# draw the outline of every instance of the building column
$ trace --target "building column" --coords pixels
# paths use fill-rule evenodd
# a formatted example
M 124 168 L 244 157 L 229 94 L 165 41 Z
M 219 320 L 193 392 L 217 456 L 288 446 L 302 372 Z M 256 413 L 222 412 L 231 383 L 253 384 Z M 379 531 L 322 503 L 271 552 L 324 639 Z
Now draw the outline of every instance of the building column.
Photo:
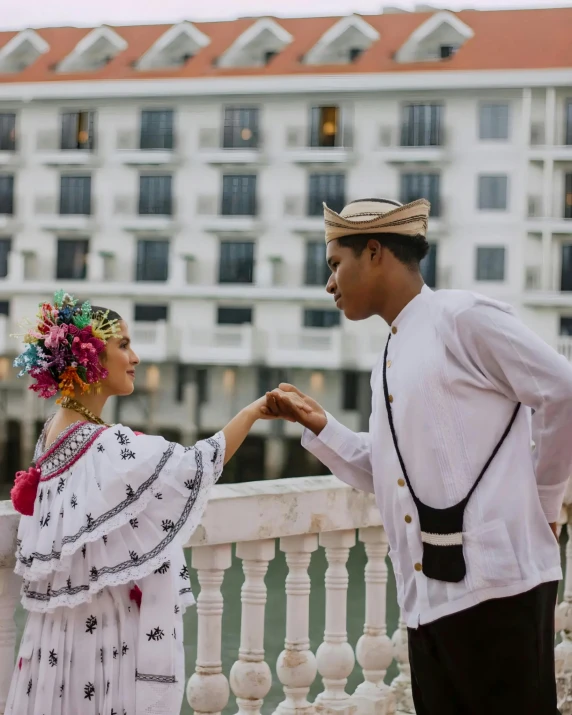
M 270 436 L 267 438 L 265 446 L 265 460 L 264 475 L 266 479 L 277 479 L 281 477 L 286 463 L 287 453 L 287 442 L 284 433 L 284 428 L 285 424 L 283 420 L 277 420 L 270 423 Z
M 364 372 L 359 374 L 358 389 L 358 402 L 357 402 L 359 417 L 359 430 L 363 432 L 369 431 L 369 422 L 371 414 L 371 404 L 372 396 L 370 380 L 371 380 L 370 374 Z

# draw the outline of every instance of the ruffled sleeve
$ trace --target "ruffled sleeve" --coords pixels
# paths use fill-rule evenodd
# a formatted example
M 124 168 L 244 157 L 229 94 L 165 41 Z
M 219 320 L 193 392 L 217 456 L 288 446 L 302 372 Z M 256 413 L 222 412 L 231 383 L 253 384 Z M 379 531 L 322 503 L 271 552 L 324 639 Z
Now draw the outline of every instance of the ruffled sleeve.
M 174 555 L 189 538 L 200 522 L 208 499 L 210 488 L 220 476 L 224 461 L 225 441 L 223 432 L 187 448 L 155 436 L 137 435 L 127 427 L 119 425 L 106 429 L 84 424 L 74 434 L 66 436 L 67 444 L 59 444 L 38 461 L 42 477 L 32 517 L 22 517 L 19 533 L 16 572 L 24 577 L 23 604 L 30 610 L 47 611 L 62 605 L 73 606 L 88 600 L 104 587 L 123 584 L 143 578 L 151 573 L 176 567 L 177 560 Z M 181 592 L 190 588 L 186 567 L 180 565 Z

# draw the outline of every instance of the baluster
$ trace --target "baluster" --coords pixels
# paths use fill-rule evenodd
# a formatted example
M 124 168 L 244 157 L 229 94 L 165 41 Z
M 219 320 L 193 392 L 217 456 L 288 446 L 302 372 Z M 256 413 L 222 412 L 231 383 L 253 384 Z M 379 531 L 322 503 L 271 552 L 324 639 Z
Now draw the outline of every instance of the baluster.
M 351 547 L 355 545 L 356 537 L 354 530 L 320 533 L 319 542 L 325 549 L 328 566 L 325 577 L 326 595 L 326 608 L 324 641 L 318 649 L 316 656 L 318 670 L 323 680 L 324 690 L 316 700 L 316 710 L 325 713 L 335 713 L 339 715 L 350 715 L 356 712 L 356 707 L 352 702 L 351 698 L 345 691 L 347 680 L 353 669 L 355 661 L 353 649 L 347 641 L 347 605 L 348 573 L 346 565 Z
M 285 698 L 275 711 L 279 715 L 313 715 L 314 707 L 306 698 L 317 673 L 316 660 L 310 649 L 309 632 L 309 599 L 311 586 L 308 571 L 312 553 L 318 548 L 318 536 L 313 534 L 280 538 L 280 548 L 285 554 L 289 571 L 286 582 L 287 607 L 285 648 L 280 655 L 277 662 L 277 676 L 283 686 Z
M 359 538 L 365 545 L 367 564 L 365 568 L 366 606 L 364 632 L 358 642 L 356 650 L 357 659 L 363 671 L 364 681 L 357 687 L 352 700 L 358 707 L 359 715 L 393 715 L 395 708 L 394 696 L 390 687 L 384 683 L 386 673 L 393 659 L 392 643 L 386 632 L 386 606 L 388 571 L 385 560 L 388 550 L 388 541 L 383 527 L 371 527 L 359 529 Z
M 16 629 L 14 618 L 14 614 L 18 601 L 21 580 L 13 573 L 13 566 L 6 568 L 0 568 L 0 713 L 4 713 L 6 707 L 9 688 L 15 661 Z
M 263 700 L 270 690 L 272 683 L 272 676 L 269 666 L 264 660 L 264 633 L 265 607 L 267 599 L 267 591 L 264 579 L 268 569 L 268 563 L 275 557 L 275 541 L 272 539 L 238 543 L 236 549 L 237 556 L 242 559 L 245 578 L 241 592 L 242 609 L 241 622 L 241 639 L 238 659 L 233 665 L 230 675 L 230 685 L 237 699 L 238 715 L 259 715 Z
M 408 636 L 406 624 L 400 617 L 399 625 L 392 639 L 393 643 L 394 655 L 399 667 L 399 674 L 390 685 L 394 694 L 396 709 L 398 715 L 415 715 L 415 709 L 413 703 L 411 685 L 411 673 L 408 652 Z
M 196 668 L 187 685 L 187 699 L 196 714 L 219 715 L 226 706 L 229 698 L 229 686 L 227 678 L 222 672 L 221 652 L 222 648 L 222 626 L 223 600 L 221 589 L 225 570 L 231 566 L 232 559 L 231 544 L 195 547 L 192 550 L 192 566 L 196 569 L 201 589 L 197 602 L 198 623 Z
M 558 697 L 558 707 L 562 715 L 572 715 L 572 507 L 568 506 L 567 511 L 567 522 L 568 542 L 566 548 L 566 563 L 564 599 L 557 607 L 556 616 L 556 630 L 561 632 L 562 641 L 556 648 L 555 654 L 556 664 L 556 674 Z

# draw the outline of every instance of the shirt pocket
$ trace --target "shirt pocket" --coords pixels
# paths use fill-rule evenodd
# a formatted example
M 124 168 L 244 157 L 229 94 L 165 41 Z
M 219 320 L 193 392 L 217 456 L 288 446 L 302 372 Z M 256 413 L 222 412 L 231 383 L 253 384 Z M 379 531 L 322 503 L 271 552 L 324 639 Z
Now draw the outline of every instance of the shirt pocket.
M 396 584 L 397 596 L 399 605 L 402 606 L 404 599 L 404 581 L 400 566 L 398 557 L 394 550 L 390 550 L 388 555 L 391 562 L 395 578 Z
M 463 591 L 506 585 L 521 580 L 522 576 L 516 555 L 505 522 L 498 519 L 486 523 L 473 530 L 463 533 L 464 555 L 467 567 L 467 575 L 463 583 Z

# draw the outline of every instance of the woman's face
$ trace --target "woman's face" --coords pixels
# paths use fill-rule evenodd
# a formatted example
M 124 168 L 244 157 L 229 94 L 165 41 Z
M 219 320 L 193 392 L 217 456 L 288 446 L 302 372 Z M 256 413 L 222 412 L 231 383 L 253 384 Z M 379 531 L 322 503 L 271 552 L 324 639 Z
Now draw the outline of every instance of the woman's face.
M 106 395 L 117 395 L 122 396 L 131 394 L 134 390 L 135 370 L 140 361 L 138 357 L 131 347 L 131 341 L 127 324 L 123 320 L 119 323 L 121 332 L 119 337 L 113 337 L 108 340 L 101 362 L 108 371 L 108 377 L 101 382 L 102 389 Z

